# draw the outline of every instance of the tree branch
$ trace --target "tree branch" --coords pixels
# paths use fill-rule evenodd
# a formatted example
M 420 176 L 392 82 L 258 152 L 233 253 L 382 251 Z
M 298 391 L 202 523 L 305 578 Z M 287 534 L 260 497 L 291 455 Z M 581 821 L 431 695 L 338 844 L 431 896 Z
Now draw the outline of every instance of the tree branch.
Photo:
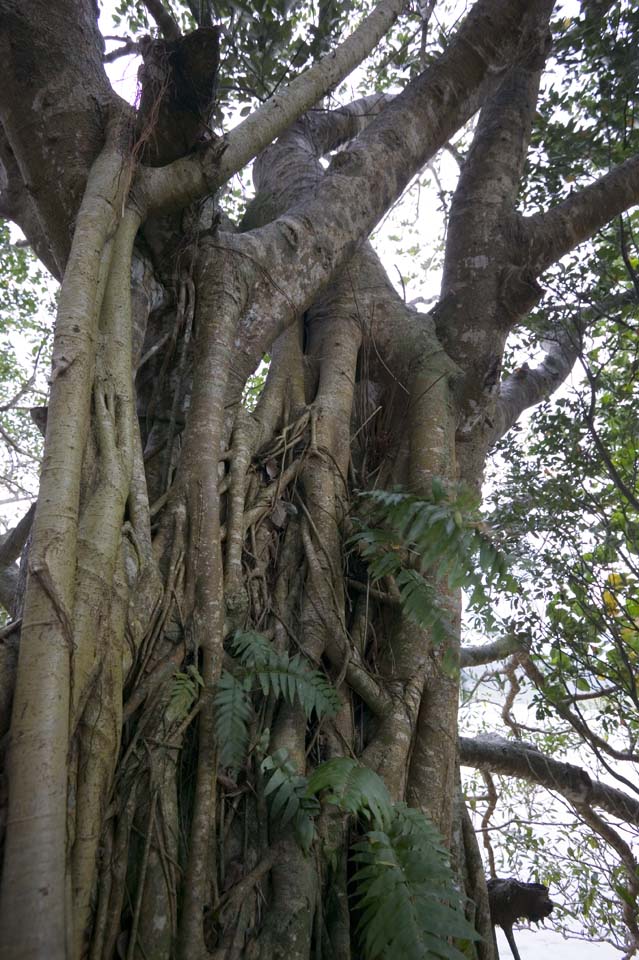
M 569 375 L 579 353 L 580 345 L 579 338 L 574 331 L 570 332 L 563 330 L 555 341 L 549 343 L 546 353 L 541 363 L 532 369 L 525 363 L 502 382 L 489 427 L 487 444 L 489 448 L 505 435 L 518 420 L 524 410 L 536 405 L 553 394 L 564 382 Z
M 581 352 L 583 334 L 589 323 L 604 316 L 612 309 L 636 301 L 637 297 L 633 290 L 586 309 L 579 311 L 573 322 L 557 326 L 556 333 L 546 339 L 546 353 L 541 363 L 532 369 L 525 363 L 502 381 L 487 433 L 487 443 L 490 448 L 511 429 L 525 410 L 535 406 L 552 395 L 565 382 Z
M 501 0 L 487 0 L 476 4 L 442 58 L 418 78 L 381 113 L 348 148 L 338 153 L 311 197 L 263 229 L 241 236 L 220 238 L 236 247 L 238 254 L 257 265 L 256 276 L 260 276 L 260 318 L 252 313 L 247 318 L 256 349 L 271 343 L 296 315 L 307 308 L 323 285 L 344 265 L 410 180 L 477 108 L 477 89 L 486 82 L 492 86 L 494 72 L 516 47 L 524 4 L 506 4 Z M 299 271 L 299 262 L 308 263 L 309 270 Z
M 13 222 L 19 226 L 38 257 L 53 276 L 60 281 L 62 274 L 60 265 L 56 262 L 45 234 L 34 203 L 22 178 L 19 168 L 3 127 L 0 122 L 0 216 Z
M 482 82 L 501 70 L 515 53 L 522 19 L 528 4 L 522 0 L 479 0 L 472 9 L 447 51 L 434 65 L 414 80 L 384 113 L 385 118 L 393 107 L 394 113 L 358 151 L 343 152 L 339 157 L 340 175 L 349 179 L 371 173 L 376 178 L 391 164 L 400 183 L 394 186 L 389 196 L 383 190 L 380 204 L 376 204 L 374 219 L 363 232 L 368 232 L 410 179 L 434 153 L 468 118 L 476 105 L 473 95 Z M 206 152 L 179 160 L 163 168 L 145 171 L 140 193 L 152 211 L 172 207 L 180 207 L 223 184 L 338 83 L 371 52 L 396 18 L 402 7 L 400 0 L 382 0 L 375 9 L 341 45 L 271 98 L 226 136 L 224 153 L 212 147 L 213 163 Z
M 639 155 L 627 160 L 588 186 L 570 195 L 566 200 L 547 211 L 521 220 L 528 235 L 530 266 L 536 275 L 540 274 L 564 255 L 594 234 L 598 230 L 629 207 L 639 202 Z
M 401 0 L 381 0 L 374 10 L 336 50 L 326 56 L 271 97 L 225 137 L 225 148 L 222 154 L 212 146 L 213 164 L 209 153 L 205 151 L 186 157 L 164 167 L 145 171 L 141 183 L 141 192 L 150 210 L 155 211 L 169 207 L 183 207 L 196 198 L 214 190 L 225 182 L 340 82 L 369 55 L 400 13 L 403 5 Z
M 69 253 L 74 222 L 80 205 L 90 167 L 104 143 L 105 115 L 109 105 L 116 104 L 119 111 L 129 109 L 112 91 L 102 64 L 103 41 L 97 27 L 97 6 L 93 0 L 59 0 L 55 4 L 42 0 L 24 0 L 19 3 L 2 4 L 3 29 L 0 33 L 0 57 L 4 73 L 0 87 L 0 118 L 24 184 L 28 185 L 30 198 L 50 248 L 56 276 L 61 276 Z M 27 226 L 27 234 L 31 240 L 34 233 Z
M 463 668 L 483 665 L 509 657 L 513 653 L 520 651 L 526 647 L 525 641 L 520 637 L 514 634 L 508 634 L 488 644 L 462 647 L 461 652 L 460 666 Z
M 571 709 L 567 702 L 558 702 L 554 697 L 551 701 L 558 714 L 572 726 L 575 730 L 593 749 L 597 754 L 600 760 L 604 763 L 601 753 L 606 754 L 617 760 L 635 762 L 639 760 L 638 754 L 632 752 L 620 751 L 611 746 L 608 742 L 593 732 L 579 715 Z M 542 693 L 547 693 L 547 681 L 542 673 L 529 657 L 522 661 L 522 667 L 529 678 Z
M 144 5 L 152 16 L 165 39 L 169 41 L 178 40 L 181 38 L 181 32 L 177 23 L 169 11 L 164 6 L 161 0 L 143 0 Z
M 493 773 L 520 778 L 558 792 L 576 807 L 580 807 L 584 804 L 598 806 L 620 820 L 639 826 L 639 801 L 615 788 L 596 780 L 592 780 L 583 768 L 572 764 L 555 760 L 534 749 L 519 742 L 511 741 L 497 735 L 490 734 L 471 738 L 459 738 L 461 765 L 488 770 Z
M 32 504 L 25 516 L 20 520 L 16 526 L 5 534 L 0 541 L 0 568 L 5 567 L 14 562 L 20 554 L 28 538 L 31 528 L 35 511 L 35 504 Z

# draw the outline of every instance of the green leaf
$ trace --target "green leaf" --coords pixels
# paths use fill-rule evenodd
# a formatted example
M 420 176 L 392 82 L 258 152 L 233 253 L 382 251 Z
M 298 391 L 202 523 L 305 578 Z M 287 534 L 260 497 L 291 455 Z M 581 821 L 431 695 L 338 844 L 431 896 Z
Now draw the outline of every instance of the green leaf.
M 365 960 L 400 957 L 404 960 L 422 960 L 426 957 L 438 957 L 459 960 L 465 955 L 449 940 L 455 937 L 463 941 L 480 939 L 475 930 L 467 921 L 442 842 L 434 827 L 419 812 L 397 804 L 387 829 L 370 831 L 354 847 L 354 859 L 359 867 L 352 879 L 360 917 L 357 931 Z
M 314 711 L 318 718 L 336 715 L 340 705 L 338 694 L 333 686 L 321 672 L 311 669 L 306 660 L 298 654 L 291 657 L 285 652 L 277 652 L 266 637 L 256 632 L 236 633 L 232 641 L 233 653 L 247 669 L 247 677 L 257 679 L 263 694 L 282 698 L 292 705 L 298 701 L 309 720 Z
M 220 765 L 238 769 L 244 761 L 247 751 L 249 735 L 248 726 L 252 716 L 252 709 L 248 690 L 245 683 L 238 680 L 227 671 L 222 671 L 214 696 L 216 734 L 218 743 Z
M 307 796 L 313 796 L 324 790 L 329 791 L 324 799 L 347 812 L 362 814 L 373 819 L 375 823 L 381 826 L 390 822 L 392 811 L 390 796 L 381 778 L 370 769 L 352 758 L 342 757 L 329 760 L 319 766 L 310 777 L 307 788 Z

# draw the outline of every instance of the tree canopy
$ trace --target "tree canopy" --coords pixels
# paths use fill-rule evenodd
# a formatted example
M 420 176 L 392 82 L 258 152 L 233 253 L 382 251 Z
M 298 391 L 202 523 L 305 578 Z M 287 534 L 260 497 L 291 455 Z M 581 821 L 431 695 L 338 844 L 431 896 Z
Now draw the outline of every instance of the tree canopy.
M 497 960 L 494 924 L 544 919 L 566 935 L 608 944 L 628 960 L 639 953 L 639 122 L 637 111 L 639 12 L 629 0 L 426 0 L 422 3 L 284 0 L 120 0 L 99 10 L 94 0 L 0 0 L 4 73 L 0 96 L 0 430 L 6 532 L 0 541 L 0 857 L 0 940 L 8 958 L 167 960 L 388 960 L 431 957 Z M 122 99 L 116 79 L 137 74 L 136 98 Z

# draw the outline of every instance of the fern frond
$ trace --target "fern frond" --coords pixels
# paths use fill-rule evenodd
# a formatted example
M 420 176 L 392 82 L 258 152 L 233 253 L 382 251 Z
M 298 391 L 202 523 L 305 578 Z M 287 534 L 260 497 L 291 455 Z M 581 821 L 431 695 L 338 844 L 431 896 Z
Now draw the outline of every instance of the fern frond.
M 380 826 L 389 825 L 392 815 L 392 805 L 387 789 L 380 777 L 369 768 L 348 757 L 337 757 L 319 765 L 308 780 L 307 795 L 313 796 L 324 790 L 329 791 L 324 799 L 345 811 L 366 816 Z
M 315 712 L 318 718 L 335 715 L 339 708 L 339 699 L 335 689 L 321 672 L 311 669 L 305 659 L 299 654 L 291 657 L 285 652 L 277 652 L 265 637 L 255 632 L 237 633 L 232 642 L 233 653 L 247 669 L 247 674 L 257 678 L 264 696 L 271 694 L 284 699 L 291 705 L 297 700 L 308 718 Z
M 237 679 L 227 671 L 222 671 L 217 685 L 214 699 L 216 735 L 219 747 L 219 759 L 221 765 L 235 769 L 239 768 L 244 761 L 248 745 L 249 733 L 248 728 L 252 715 L 252 710 L 249 693 L 249 686 L 246 681 Z
M 478 935 L 466 919 L 444 848 L 435 828 L 417 811 L 398 804 L 393 808 L 393 816 L 387 829 L 370 831 L 355 846 L 354 860 L 360 865 L 352 880 L 355 888 L 360 920 L 357 928 L 366 960 L 388 960 L 400 956 L 406 960 L 422 960 L 426 957 L 437 957 L 449 960 L 463 960 L 464 955 L 450 941 L 452 937 L 462 940 L 478 940 Z
M 173 676 L 173 684 L 171 690 L 169 704 L 166 714 L 167 719 L 169 723 L 175 721 L 180 722 L 186 717 L 199 695 L 199 690 L 203 687 L 204 682 L 196 666 L 192 664 L 187 667 L 186 672 L 176 672 Z
M 315 836 L 315 826 L 312 818 L 319 812 L 319 803 L 315 798 L 307 794 L 307 778 L 299 774 L 285 749 L 279 749 L 272 755 L 266 757 L 262 763 L 262 772 L 271 773 L 263 794 L 271 797 L 269 810 L 271 818 L 282 826 L 292 821 L 297 841 L 305 852 L 309 850 Z
M 444 581 L 453 589 L 462 587 L 469 592 L 471 605 L 490 618 L 489 588 L 495 586 L 513 593 L 517 588 L 514 579 L 509 575 L 506 557 L 491 541 L 477 511 L 476 501 L 467 493 L 459 491 L 454 495 L 448 493 L 441 481 L 434 479 L 432 485 L 432 498 L 426 499 L 395 491 L 374 490 L 360 494 L 367 506 L 365 518 L 355 519 L 360 528 L 351 539 L 369 565 L 369 575 L 374 581 L 391 574 L 396 579 L 404 612 L 410 619 L 432 630 L 435 640 L 445 638 L 448 632 L 445 616 L 437 605 L 435 592 L 426 579 Z

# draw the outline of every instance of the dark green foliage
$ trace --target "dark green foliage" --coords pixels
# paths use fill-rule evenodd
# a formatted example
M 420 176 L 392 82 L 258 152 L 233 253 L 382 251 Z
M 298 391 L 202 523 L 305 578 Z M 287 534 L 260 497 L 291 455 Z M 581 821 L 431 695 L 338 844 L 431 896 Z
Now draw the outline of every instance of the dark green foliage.
M 250 698 L 250 679 L 245 678 L 239 680 L 227 671 L 222 671 L 217 687 L 214 699 L 216 711 L 216 728 L 221 766 L 226 766 L 235 769 L 239 768 L 245 759 L 249 737 L 248 727 L 253 714 Z
M 422 814 L 401 804 L 394 806 L 392 820 L 386 830 L 370 830 L 354 847 L 354 860 L 360 865 L 352 880 L 360 918 L 358 928 L 363 953 L 367 960 L 379 960 L 400 957 L 404 960 L 423 960 L 428 957 L 439 957 L 460 960 L 464 955 L 450 940 L 466 941 L 479 939 L 476 932 L 464 915 L 461 899 L 455 889 L 453 874 L 448 861 L 448 855 L 436 830 Z
M 204 682 L 197 668 L 193 665 L 188 665 L 186 672 L 175 672 L 167 715 L 169 721 L 180 721 L 184 719 L 197 699 Z
M 319 801 L 308 791 L 308 779 L 298 773 L 286 750 L 280 749 L 272 755 L 265 758 L 262 764 L 262 771 L 270 774 L 264 793 L 270 800 L 270 816 L 281 828 L 292 821 L 296 839 L 305 852 L 309 851 L 315 836 L 315 828 L 313 817 L 320 811 Z
M 401 492 L 377 490 L 361 494 L 364 510 L 356 522 L 360 529 L 350 540 L 368 562 L 369 574 L 373 582 L 389 575 L 395 578 L 404 612 L 417 623 L 431 629 L 435 643 L 444 640 L 447 630 L 445 615 L 435 602 L 435 584 L 443 581 L 450 590 L 461 587 L 469 593 L 471 605 L 489 615 L 489 588 L 494 585 L 507 590 L 517 589 L 508 572 L 506 555 L 494 545 L 477 511 L 476 499 L 463 491 L 451 496 L 438 480 L 434 478 L 430 500 Z
M 233 653 L 237 659 L 238 665 L 233 675 L 223 669 L 215 694 L 216 726 L 222 765 L 236 768 L 240 766 L 246 754 L 249 739 L 248 726 L 253 716 L 252 693 L 256 684 L 264 696 L 272 696 L 283 699 L 290 704 L 299 703 L 308 720 L 314 712 L 318 719 L 335 714 L 339 706 L 337 692 L 323 674 L 310 668 L 307 661 L 299 654 L 290 657 L 288 653 L 276 651 L 267 638 L 257 632 L 236 633 L 231 643 Z
M 387 960 L 398 957 L 419 960 L 429 957 L 458 959 L 464 956 L 450 939 L 468 942 L 479 938 L 464 916 L 462 900 L 456 889 L 446 850 L 436 829 L 421 813 L 402 804 L 393 805 L 383 781 L 373 771 L 351 758 L 334 758 L 320 765 L 308 779 L 298 774 L 286 751 L 281 750 L 263 760 L 262 771 L 271 773 L 264 792 L 271 797 L 270 816 L 281 827 L 292 821 L 298 841 L 305 851 L 309 850 L 315 835 L 314 818 L 319 811 L 318 793 L 324 803 L 358 816 L 373 827 L 353 845 L 353 860 L 358 865 L 352 883 L 359 920 L 357 931 L 364 956 L 369 960 Z
M 297 700 L 309 719 L 314 711 L 318 718 L 335 713 L 339 707 L 339 700 L 335 689 L 323 674 L 310 668 L 306 659 L 298 653 L 291 657 L 285 652 L 278 653 L 265 637 L 255 632 L 237 633 L 232 642 L 232 651 L 239 661 L 257 680 L 264 695 L 272 694 L 277 697 L 281 697 L 291 705 Z
M 309 778 L 307 791 L 310 796 L 326 790 L 323 800 L 346 812 L 357 814 L 375 822 L 380 827 L 389 824 L 392 817 L 392 806 L 389 794 L 383 781 L 369 768 L 351 758 L 344 757 L 329 760 L 319 766 Z

